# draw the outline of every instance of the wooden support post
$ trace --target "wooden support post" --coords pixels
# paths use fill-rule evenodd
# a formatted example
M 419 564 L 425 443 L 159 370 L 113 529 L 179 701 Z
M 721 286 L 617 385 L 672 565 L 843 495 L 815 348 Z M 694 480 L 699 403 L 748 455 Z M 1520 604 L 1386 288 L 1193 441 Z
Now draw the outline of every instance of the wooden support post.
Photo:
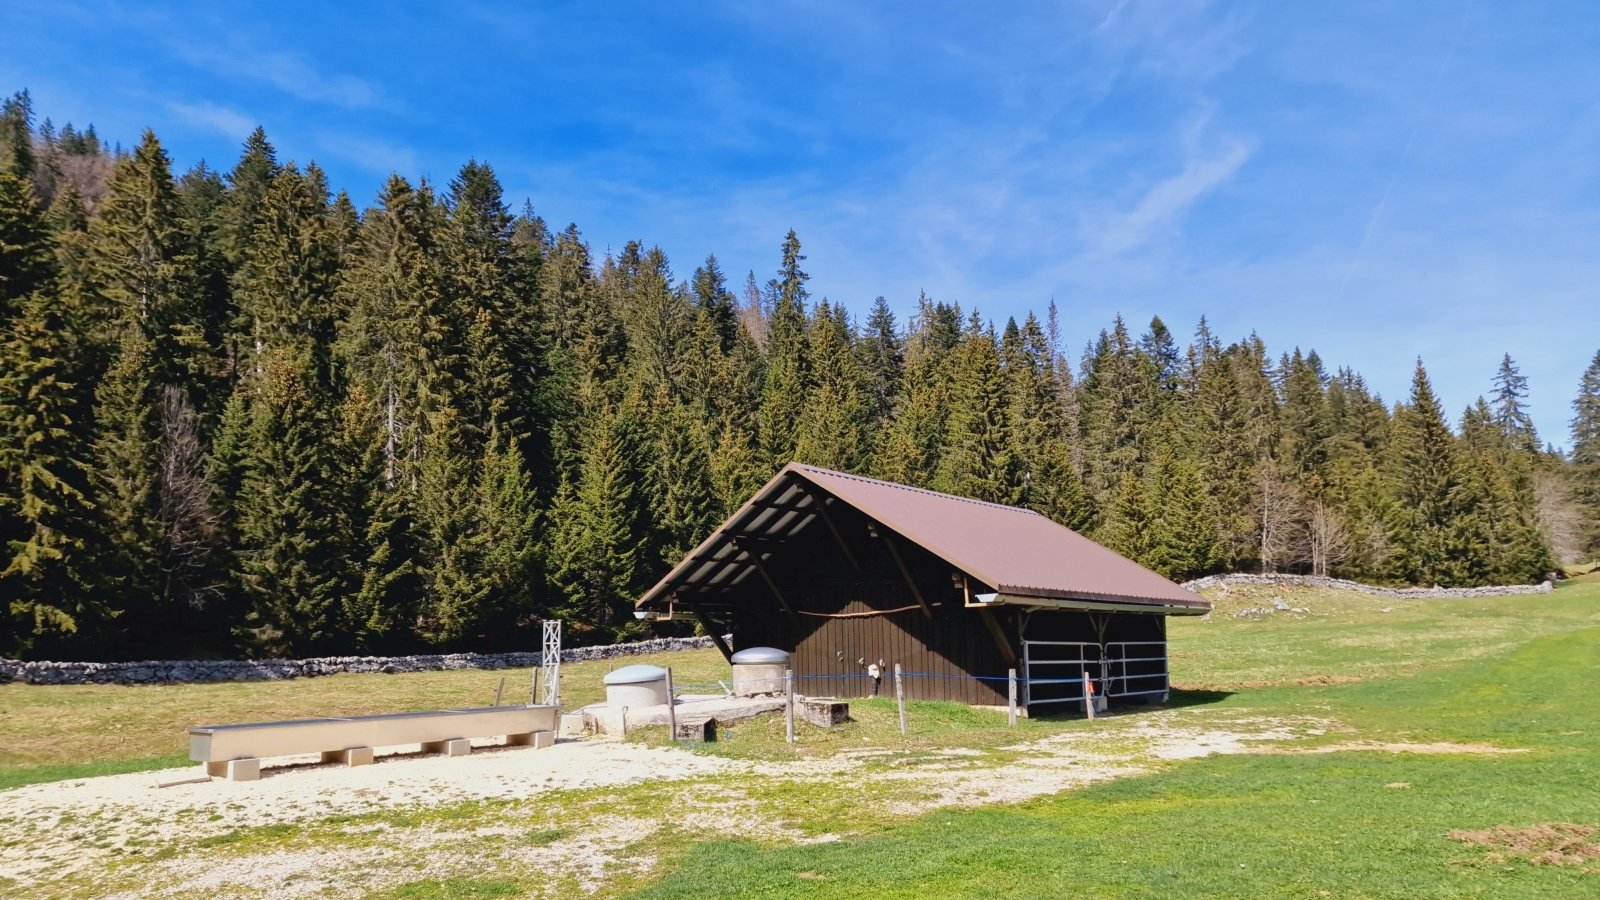
M 493 706 L 498 707 L 501 701 L 506 680 L 505 677 L 501 677 L 497 689 Z
M 817 507 L 820 514 L 834 536 L 838 544 L 855 570 L 859 572 L 863 568 L 855 555 L 844 539 L 841 532 L 828 512 L 826 499 L 820 495 L 808 492 Z
M 537 705 L 538 692 L 541 667 L 537 667 L 533 669 L 532 680 L 532 686 L 528 705 L 531 706 Z
M 920 606 L 925 617 L 931 620 L 933 616 L 931 609 L 915 582 L 909 569 L 903 559 L 891 537 L 887 534 L 883 534 L 882 538 L 890 551 L 910 590 Z
M 716 626 L 705 616 L 697 605 L 689 601 L 684 601 L 696 618 L 712 639 L 719 652 L 730 662 L 733 652 L 724 640 Z
M 795 742 L 795 730 L 794 726 L 795 712 L 795 704 L 793 686 L 793 674 L 791 669 L 785 669 L 784 679 L 786 702 L 786 741 L 791 744 Z
M 800 625 L 798 617 L 764 566 L 758 550 L 749 549 L 734 539 L 733 544 L 739 550 L 748 554 L 756 568 L 783 609 L 787 614 L 795 626 Z
M 1008 717 L 1010 726 L 1015 727 L 1017 719 L 1017 685 L 1016 668 L 1010 668 L 1008 676 L 1008 684 L 1009 706 Z
M 675 700 L 673 688 L 673 679 L 671 667 L 666 667 L 666 692 L 669 735 L 672 740 L 677 741 L 677 721 L 675 707 Z
M 900 729 L 903 736 L 907 735 L 907 726 L 901 664 L 895 663 L 895 685 L 898 709 Z

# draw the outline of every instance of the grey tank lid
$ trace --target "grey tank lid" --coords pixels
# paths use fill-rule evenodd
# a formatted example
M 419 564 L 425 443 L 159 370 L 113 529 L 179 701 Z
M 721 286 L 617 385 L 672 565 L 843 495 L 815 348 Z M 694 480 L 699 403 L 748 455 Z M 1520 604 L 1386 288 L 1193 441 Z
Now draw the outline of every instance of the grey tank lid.
M 607 685 L 638 684 L 665 680 L 667 672 L 664 668 L 651 665 L 640 664 L 622 667 L 607 674 L 603 679 L 603 683 Z
M 783 664 L 788 663 L 790 659 L 790 654 L 779 649 L 768 647 L 751 647 L 739 651 L 733 654 L 730 661 L 733 665 Z

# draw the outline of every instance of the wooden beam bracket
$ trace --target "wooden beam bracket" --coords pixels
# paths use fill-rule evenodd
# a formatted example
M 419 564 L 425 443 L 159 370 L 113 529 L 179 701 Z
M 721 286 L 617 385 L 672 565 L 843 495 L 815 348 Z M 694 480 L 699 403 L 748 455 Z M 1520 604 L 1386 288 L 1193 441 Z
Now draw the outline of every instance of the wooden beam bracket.
M 800 624 L 798 616 L 788 602 L 768 572 L 761 559 L 759 552 L 746 549 L 735 539 L 734 543 L 735 547 L 747 554 L 757 570 L 766 582 L 772 593 L 788 616 L 793 624 L 797 626 Z
M 1009 668 L 1017 669 L 1018 661 L 1015 651 L 1005 633 L 1003 628 L 995 616 L 993 610 L 986 608 L 980 608 L 979 614 L 999 648 Z
M 931 620 L 933 616 L 931 608 L 923 596 L 914 579 L 891 537 L 887 534 L 883 534 L 882 538 L 890 551 L 907 584 L 922 610 L 925 617 Z
M 835 538 L 839 546 L 855 570 L 859 573 L 863 568 L 856 556 L 844 539 L 840 530 L 829 513 L 827 507 L 827 499 L 819 494 L 806 493 L 812 497 L 813 503 Z
M 730 663 L 733 652 L 721 635 L 719 630 L 709 618 L 702 612 L 697 604 L 685 600 L 691 611 L 702 626 L 708 633 L 717 648 Z

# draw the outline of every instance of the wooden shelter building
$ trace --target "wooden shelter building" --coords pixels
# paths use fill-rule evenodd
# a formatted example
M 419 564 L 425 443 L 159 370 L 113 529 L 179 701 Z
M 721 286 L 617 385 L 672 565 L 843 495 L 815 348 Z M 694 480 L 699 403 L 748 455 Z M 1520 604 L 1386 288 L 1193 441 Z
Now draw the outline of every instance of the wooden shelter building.
M 1206 614 L 1210 602 L 1035 512 L 790 463 L 636 603 L 640 619 L 698 619 L 726 657 L 736 648 L 767 646 L 787 650 L 802 694 L 859 698 L 875 692 L 867 667 L 903 668 L 908 697 L 1001 706 L 1008 702 L 1008 670 L 1023 680 L 1018 704 L 1039 712 L 1081 708 L 1085 678 L 1114 702 L 1162 702 L 1168 691 L 1165 617 Z M 894 690 L 886 674 L 883 690 Z

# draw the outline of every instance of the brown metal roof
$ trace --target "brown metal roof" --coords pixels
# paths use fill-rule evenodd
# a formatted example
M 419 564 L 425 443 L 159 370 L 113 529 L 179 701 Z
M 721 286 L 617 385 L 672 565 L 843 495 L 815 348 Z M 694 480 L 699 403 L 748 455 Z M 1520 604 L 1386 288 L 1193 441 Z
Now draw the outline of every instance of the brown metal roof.
M 686 587 L 732 586 L 748 578 L 755 565 L 737 542 L 740 537 L 784 538 L 794 536 L 817 520 L 818 504 L 833 496 L 1002 594 L 1023 598 L 1100 601 L 1109 604 L 1209 610 L 1210 603 L 1159 575 L 1033 511 L 953 496 L 791 462 L 681 563 L 638 601 L 639 607 L 655 603 Z

